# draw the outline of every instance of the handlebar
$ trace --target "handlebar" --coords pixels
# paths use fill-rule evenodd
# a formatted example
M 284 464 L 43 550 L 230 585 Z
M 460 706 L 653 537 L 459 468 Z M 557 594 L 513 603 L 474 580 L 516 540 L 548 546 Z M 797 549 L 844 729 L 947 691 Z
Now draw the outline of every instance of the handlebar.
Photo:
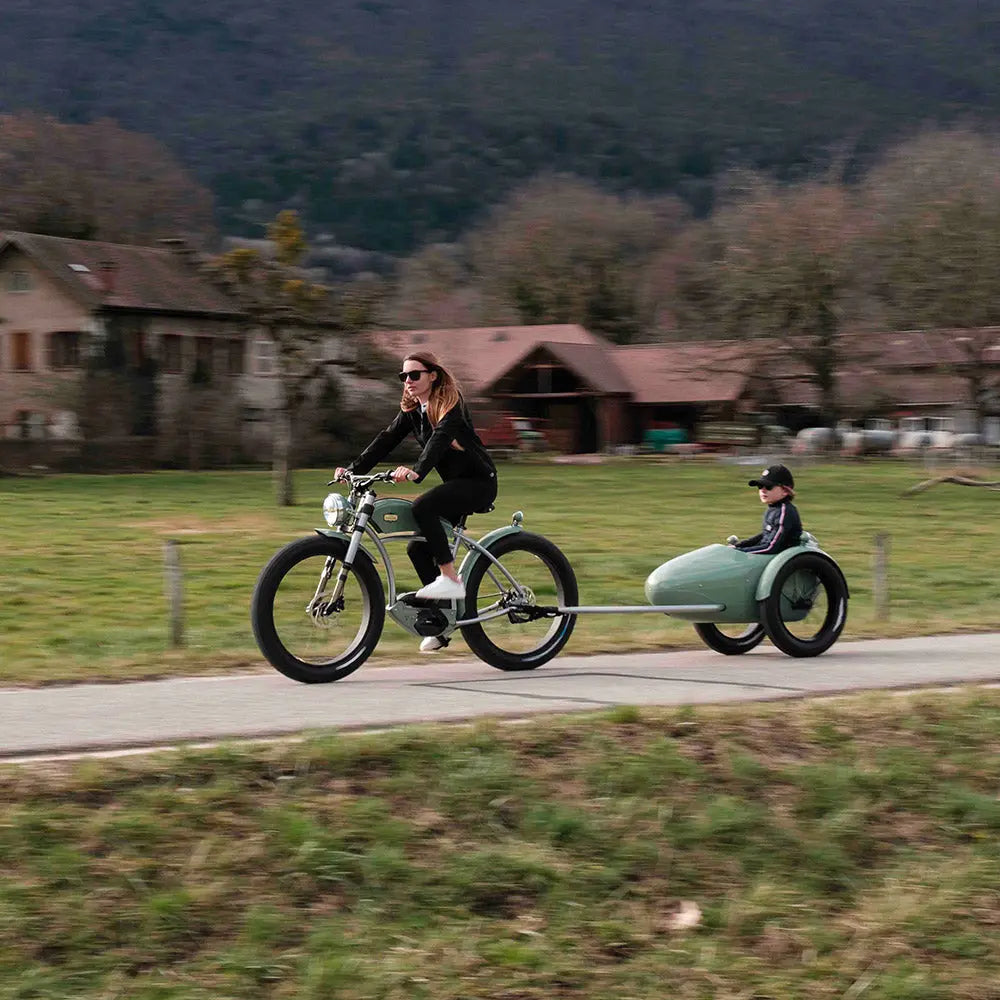
M 375 482 L 395 483 L 388 472 L 363 475 L 358 475 L 348 472 L 339 479 L 332 480 L 326 485 L 331 486 L 341 482 L 345 482 L 349 484 L 352 491 L 358 491 L 363 489 Z

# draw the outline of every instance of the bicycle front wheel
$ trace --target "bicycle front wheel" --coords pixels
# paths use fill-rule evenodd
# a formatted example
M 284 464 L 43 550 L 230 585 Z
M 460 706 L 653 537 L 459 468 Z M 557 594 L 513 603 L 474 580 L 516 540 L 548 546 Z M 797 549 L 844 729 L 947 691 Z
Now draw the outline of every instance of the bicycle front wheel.
M 533 670 L 556 656 L 568 641 L 575 625 L 576 616 L 569 614 L 542 617 L 535 612 L 540 607 L 575 606 L 578 600 L 577 582 L 572 567 L 561 551 L 544 537 L 526 532 L 519 532 L 500 539 L 488 549 L 506 572 L 484 557 L 477 560 L 466 583 L 466 617 L 486 616 L 487 620 L 462 627 L 462 634 L 469 647 L 481 659 L 502 671 Z
M 302 683 L 323 683 L 339 680 L 359 668 L 375 649 L 384 626 L 385 602 L 382 580 L 367 554 L 359 549 L 340 599 L 333 602 L 332 596 L 347 548 L 346 540 L 319 535 L 298 540 L 281 549 L 262 570 L 251 600 L 251 618 L 257 643 L 267 660 L 281 673 Z

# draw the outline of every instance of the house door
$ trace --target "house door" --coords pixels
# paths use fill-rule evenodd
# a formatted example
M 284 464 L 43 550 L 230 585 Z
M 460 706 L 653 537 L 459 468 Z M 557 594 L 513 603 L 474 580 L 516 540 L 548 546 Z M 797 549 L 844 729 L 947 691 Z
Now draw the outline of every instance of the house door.
M 16 371 L 31 371 L 30 345 L 30 334 L 25 331 L 15 331 L 12 336 L 12 368 Z
M 578 420 L 575 451 L 579 453 L 594 453 L 599 450 L 598 435 L 598 423 L 595 411 L 595 401 L 586 399 L 581 401 L 578 407 Z

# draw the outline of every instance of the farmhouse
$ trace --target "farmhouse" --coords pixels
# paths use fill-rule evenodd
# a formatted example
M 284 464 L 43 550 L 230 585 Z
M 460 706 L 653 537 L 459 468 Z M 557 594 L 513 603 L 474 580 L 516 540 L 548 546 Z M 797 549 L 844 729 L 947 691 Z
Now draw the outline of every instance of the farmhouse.
M 246 372 L 248 343 L 246 323 L 236 304 L 200 275 L 183 244 L 174 249 L 127 246 L 8 231 L 0 240 L 0 432 L 7 438 L 77 437 L 87 415 L 79 410 L 79 382 L 90 361 L 99 357 L 133 377 L 155 372 L 165 394 L 196 372 L 205 379 L 237 380 Z M 122 434 L 152 433 L 156 416 L 148 426 L 123 426 Z
M 381 350 L 401 358 L 408 350 L 424 348 L 434 352 L 462 380 L 466 396 L 484 424 L 503 411 L 545 421 L 551 444 L 559 450 L 575 452 L 599 451 L 640 442 L 647 431 L 670 425 L 683 428 L 693 436 L 708 422 L 776 422 L 794 431 L 820 420 L 820 394 L 795 344 L 761 341 L 696 341 L 617 346 L 577 325 L 553 325 L 375 332 L 370 335 Z M 971 392 L 980 391 L 982 409 L 995 422 L 1000 413 L 1000 329 L 971 331 L 914 331 L 873 335 L 869 332 L 846 334 L 838 346 L 837 396 L 844 415 L 858 419 L 916 413 L 953 416 L 959 429 L 973 429 Z

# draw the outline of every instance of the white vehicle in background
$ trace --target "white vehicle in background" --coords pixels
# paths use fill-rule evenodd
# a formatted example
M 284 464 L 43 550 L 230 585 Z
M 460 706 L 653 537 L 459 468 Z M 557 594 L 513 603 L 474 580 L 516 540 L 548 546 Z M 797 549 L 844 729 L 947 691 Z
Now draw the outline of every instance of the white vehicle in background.
M 862 428 L 851 427 L 844 430 L 841 439 L 841 454 L 845 456 L 854 456 L 878 454 L 888 454 L 896 445 L 898 433 L 889 419 L 876 418 L 868 420 Z
M 903 417 L 899 423 L 899 434 L 896 446 L 896 451 L 903 454 L 919 453 L 929 450 L 949 450 L 955 445 L 956 431 L 954 418 L 946 416 Z
M 856 427 L 849 421 L 839 421 L 835 427 L 819 426 L 805 428 L 798 432 L 791 448 L 794 454 L 807 455 L 838 450 L 843 456 L 854 456 L 867 454 L 888 453 L 896 442 L 897 433 L 891 421 L 884 419 L 871 419 L 862 427 Z
M 811 455 L 832 451 L 841 441 L 843 434 L 842 428 L 839 424 L 836 428 L 825 426 L 806 427 L 797 433 L 791 447 L 792 453 L 796 455 Z

